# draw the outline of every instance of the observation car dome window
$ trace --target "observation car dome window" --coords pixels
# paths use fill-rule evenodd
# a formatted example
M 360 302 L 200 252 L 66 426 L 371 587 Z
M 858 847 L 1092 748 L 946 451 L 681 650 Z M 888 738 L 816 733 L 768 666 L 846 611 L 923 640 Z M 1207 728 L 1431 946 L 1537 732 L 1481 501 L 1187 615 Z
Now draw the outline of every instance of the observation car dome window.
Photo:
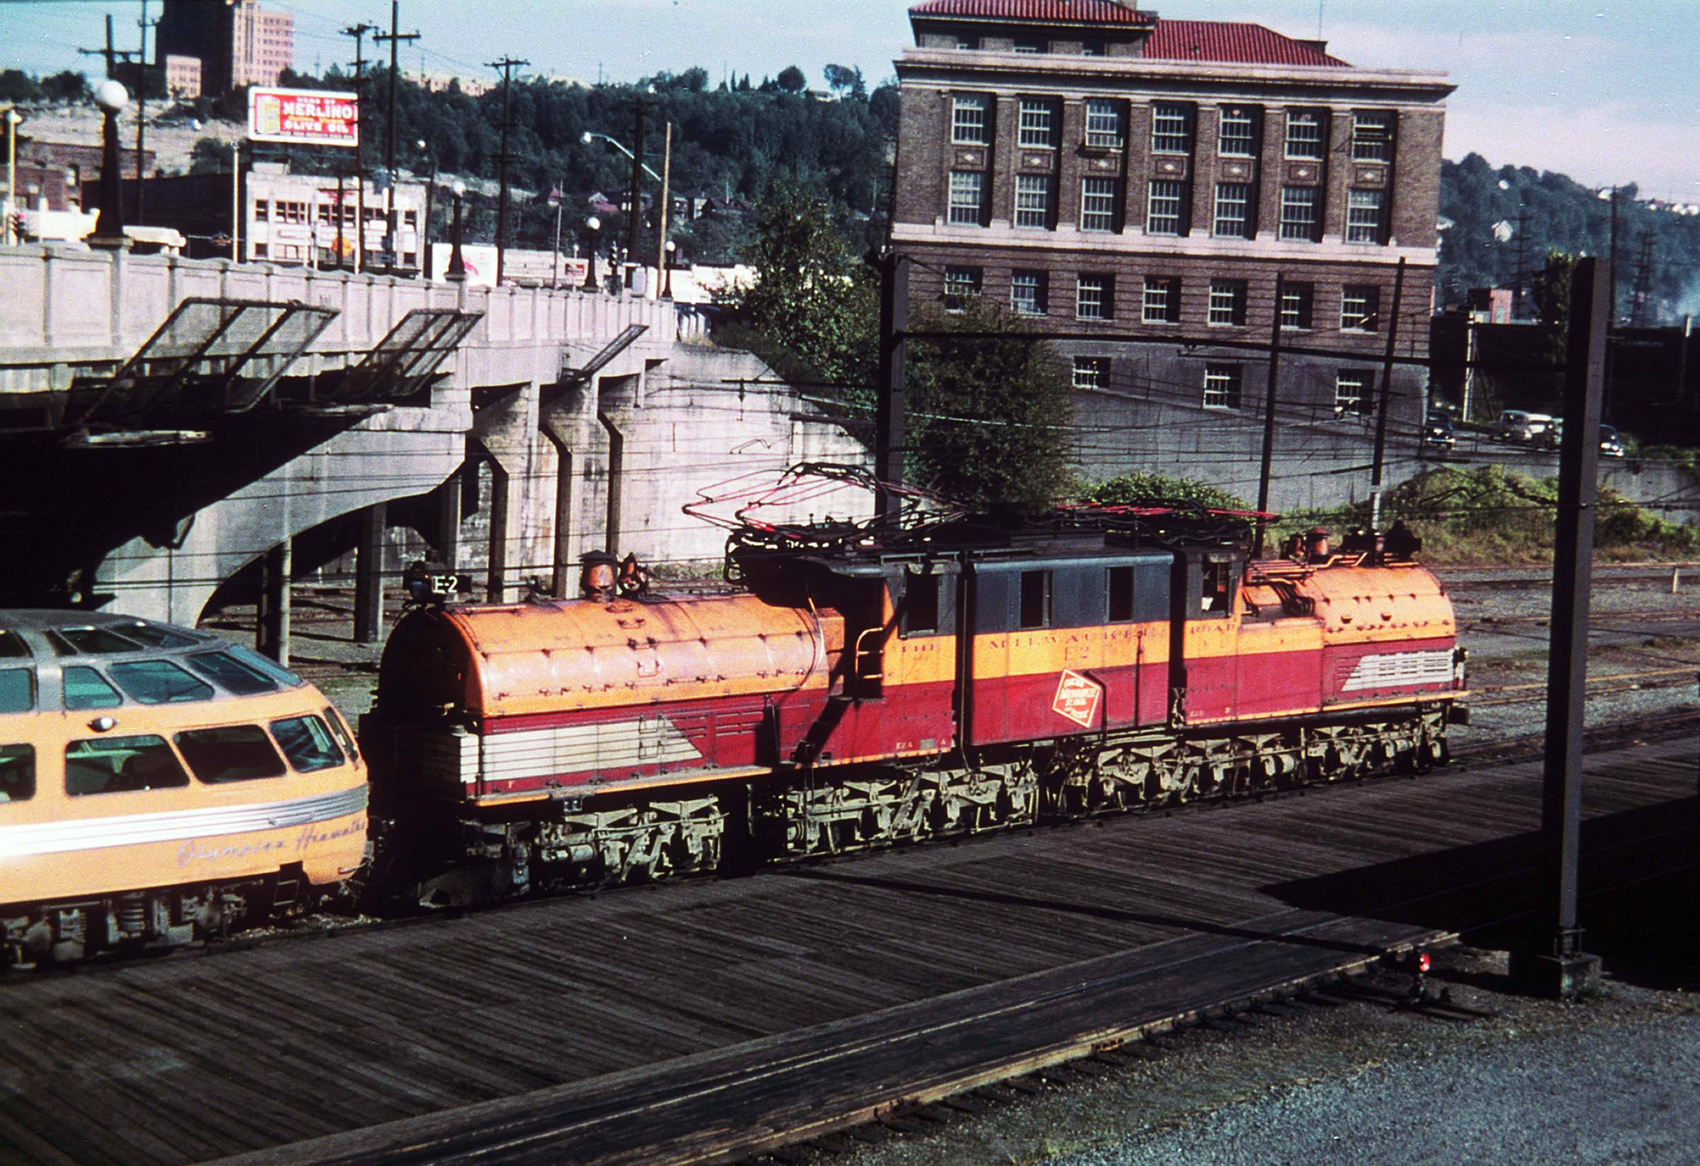
M 0 669 L 0 714 L 25 712 L 34 707 L 34 674 L 32 669 L 22 668 Z
M 0 802 L 29 800 L 35 794 L 35 752 L 33 746 L 23 744 L 13 745 L 0 744 Z
M 173 739 L 195 777 L 203 783 L 212 784 L 278 777 L 286 772 L 282 760 L 267 734 L 258 725 L 233 725 L 178 732 Z
M 143 649 L 141 644 L 103 628 L 59 628 L 57 634 L 70 644 L 77 652 L 89 654 L 111 654 L 135 652 Z M 50 637 L 55 633 L 49 632 Z
M 250 666 L 290 687 L 300 687 L 306 683 L 303 678 L 257 652 L 240 645 L 233 644 L 228 646 L 228 651 L 241 661 Z
M 197 639 L 159 626 L 141 622 L 131 624 L 121 625 L 119 629 L 123 636 L 150 647 L 170 649 L 191 647 L 202 641 Z
M 279 684 L 268 676 L 242 662 L 228 652 L 220 651 L 187 656 L 183 661 L 191 669 L 236 695 L 246 696 L 277 691 Z
M 69 666 L 63 669 L 64 702 L 65 708 L 70 711 L 113 707 L 122 704 L 122 697 L 95 668 L 81 666 Z
M 272 722 L 271 729 L 288 760 L 297 771 L 306 773 L 342 765 L 343 756 L 329 730 L 317 716 L 306 715 Z
M 147 660 L 114 664 L 109 667 L 109 675 L 127 695 L 143 704 L 159 704 L 209 700 L 215 695 L 213 688 L 176 665 L 165 660 Z
M 164 788 L 180 788 L 189 784 L 189 777 L 164 738 L 152 735 L 73 741 L 67 746 L 65 776 L 67 795 L 78 796 L 114 792 L 130 792 Z
M 32 659 L 32 654 L 27 644 L 15 632 L 0 630 L 0 659 Z

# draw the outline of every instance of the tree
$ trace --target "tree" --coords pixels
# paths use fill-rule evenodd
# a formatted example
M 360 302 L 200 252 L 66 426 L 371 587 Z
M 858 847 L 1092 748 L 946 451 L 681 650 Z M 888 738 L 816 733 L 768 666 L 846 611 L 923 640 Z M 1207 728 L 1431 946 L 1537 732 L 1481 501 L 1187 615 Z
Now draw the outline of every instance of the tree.
M 827 64 L 824 69 L 824 76 L 829 88 L 834 92 L 842 94 L 854 100 L 866 100 L 867 92 L 865 82 L 859 67 L 847 67 L 835 64 Z
M 52 101 L 73 102 L 83 101 L 91 95 L 85 76 L 77 72 L 66 70 L 45 78 L 39 84 L 43 96 Z
M 1545 268 L 1534 274 L 1532 281 L 1532 296 L 1540 322 L 1551 325 L 1566 325 L 1570 314 L 1571 286 L 1576 263 L 1575 256 L 1555 250 L 1548 252 Z
M 1253 508 L 1247 501 L 1216 486 L 1195 479 L 1174 477 L 1146 472 L 1131 472 L 1101 482 L 1086 491 L 1085 500 L 1096 504 L 1136 506 L 1181 502 L 1196 503 L 1210 509 L 1247 511 Z
M 1066 456 L 1066 439 L 1072 410 L 1069 377 L 1034 325 L 994 302 L 971 296 L 959 313 L 927 308 L 911 313 L 911 331 L 965 334 L 961 340 L 942 338 L 914 339 L 908 349 L 909 422 L 914 477 L 926 486 L 983 510 L 1035 512 L 1048 508 L 1066 494 L 1070 479 Z
M 192 149 L 189 174 L 227 173 L 232 169 L 233 159 L 230 147 L 218 139 L 210 136 L 198 138 Z
M 42 95 L 40 87 L 28 74 L 16 69 L 7 69 L 0 72 L 0 101 L 25 103 L 40 100 Z
M 804 92 L 808 86 L 806 76 L 796 65 L 790 65 L 781 71 L 775 79 L 775 83 L 780 91 L 795 94 Z

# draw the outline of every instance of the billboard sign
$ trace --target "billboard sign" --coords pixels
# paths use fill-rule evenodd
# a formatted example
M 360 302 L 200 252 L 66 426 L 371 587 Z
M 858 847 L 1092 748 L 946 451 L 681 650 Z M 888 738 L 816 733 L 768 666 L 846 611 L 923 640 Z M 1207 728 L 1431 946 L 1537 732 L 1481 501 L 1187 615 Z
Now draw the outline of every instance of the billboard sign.
M 254 87 L 249 90 L 248 139 L 256 141 L 354 147 L 359 145 L 358 99 L 355 93 Z

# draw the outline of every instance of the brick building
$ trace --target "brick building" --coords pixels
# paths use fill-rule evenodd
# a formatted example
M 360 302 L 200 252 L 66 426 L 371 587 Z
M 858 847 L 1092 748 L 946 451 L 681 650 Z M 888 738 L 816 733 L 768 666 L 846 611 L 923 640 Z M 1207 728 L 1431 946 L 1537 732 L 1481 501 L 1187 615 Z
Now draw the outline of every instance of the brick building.
M 1386 344 L 1398 261 L 1407 260 L 1397 340 L 1400 355 L 1425 356 L 1438 237 L 1436 228 L 1444 99 L 1453 88 L 1441 73 L 1354 67 L 1328 54 L 1324 43 L 1289 38 L 1259 25 L 1166 19 L 1113 0 L 925 0 L 909 9 L 916 43 L 897 63 L 902 99 L 893 208 L 892 241 L 910 259 L 913 302 L 953 303 L 971 293 L 996 297 L 1058 335 L 1057 348 L 1072 362 L 1083 421 L 1105 427 L 1198 421 L 1200 409 L 1260 418 L 1268 356 L 1249 347 L 1269 341 L 1279 309 L 1285 346 L 1340 355 L 1283 354 L 1280 367 L 1281 418 L 1319 424 L 1360 417 L 1367 408 Z M 1395 378 L 1395 417 L 1415 434 L 1425 377 L 1406 367 Z M 1119 472 L 1123 465 L 1087 457 L 1088 468 Z
M 156 30 L 157 63 L 168 68 L 167 85 L 189 86 L 192 73 L 195 91 L 217 96 L 246 85 L 277 86 L 282 71 L 293 67 L 293 15 L 261 8 L 252 0 L 166 0 Z M 197 75 L 187 59 L 199 60 Z

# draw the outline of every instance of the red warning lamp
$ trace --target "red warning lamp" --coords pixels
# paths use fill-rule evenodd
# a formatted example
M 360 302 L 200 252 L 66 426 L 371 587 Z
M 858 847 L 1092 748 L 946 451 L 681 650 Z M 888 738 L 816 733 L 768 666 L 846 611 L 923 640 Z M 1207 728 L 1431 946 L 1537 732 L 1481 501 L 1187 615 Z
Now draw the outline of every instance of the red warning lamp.
M 1416 953 L 1415 958 L 1415 965 L 1416 969 L 1419 974 L 1426 974 L 1431 970 L 1432 962 L 1430 954 L 1426 951 Z

